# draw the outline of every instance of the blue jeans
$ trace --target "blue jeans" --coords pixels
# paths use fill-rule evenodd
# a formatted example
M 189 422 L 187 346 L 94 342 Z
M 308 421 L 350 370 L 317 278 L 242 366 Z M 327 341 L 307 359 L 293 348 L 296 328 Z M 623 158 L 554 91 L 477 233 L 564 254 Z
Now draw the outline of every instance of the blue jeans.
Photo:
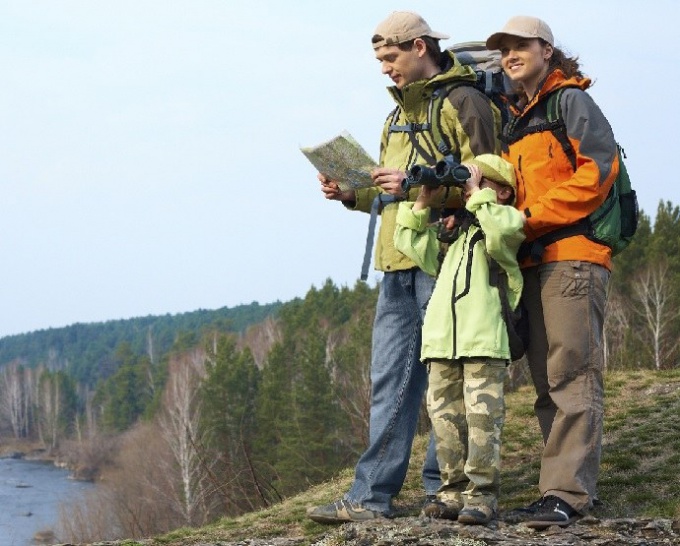
M 408 270 L 385 273 L 380 286 L 372 339 L 371 380 L 372 384 L 369 432 L 369 444 L 356 465 L 354 483 L 344 497 L 348 500 L 384 514 L 391 512 L 391 499 L 401 491 L 407 470 L 423 397 L 427 387 L 427 369 L 420 361 L 422 320 L 435 280 L 418 268 Z M 434 495 L 441 486 L 433 436 L 431 435 L 422 474 L 426 494 Z

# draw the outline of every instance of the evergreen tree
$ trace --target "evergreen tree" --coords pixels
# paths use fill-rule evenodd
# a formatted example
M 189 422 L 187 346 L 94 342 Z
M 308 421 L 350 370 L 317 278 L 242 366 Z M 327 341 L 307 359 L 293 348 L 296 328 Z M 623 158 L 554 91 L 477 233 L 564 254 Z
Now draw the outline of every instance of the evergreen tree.
M 217 454 L 220 462 L 218 471 L 224 478 L 223 483 L 229 483 L 229 489 L 224 491 L 222 496 L 227 504 L 227 510 L 235 514 L 251 509 L 261 501 L 255 494 L 260 488 L 256 465 L 252 456 L 252 446 L 256 430 L 255 419 L 255 406 L 258 393 L 259 373 L 249 349 L 237 350 L 236 343 L 232 335 L 219 335 L 207 346 L 206 377 L 202 389 L 203 425 L 209 439 L 209 448 Z
M 135 355 L 128 343 L 122 343 L 114 354 L 118 364 L 118 368 L 114 375 L 105 381 L 98 387 L 95 397 L 95 403 L 100 407 L 102 424 L 105 429 L 118 432 L 126 430 L 144 413 L 148 404 L 153 400 L 150 378 L 152 377 L 151 364 L 148 357 Z

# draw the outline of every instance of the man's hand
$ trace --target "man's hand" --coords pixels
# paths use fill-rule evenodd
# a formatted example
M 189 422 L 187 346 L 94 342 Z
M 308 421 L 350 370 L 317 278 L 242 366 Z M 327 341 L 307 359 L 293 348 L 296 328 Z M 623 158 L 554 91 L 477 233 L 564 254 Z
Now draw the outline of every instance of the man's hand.
M 355 201 L 355 194 L 353 190 L 341 191 L 336 181 L 333 181 L 325 175 L 320 173 L 316 176 L 321 183 L 321 190 L 323 193 L 325 198 L 330 200 L 349 201 Z
M 371 176 L 376 186 L 380 186 L 384 191 L 393 195 L 403 197 L 404 193 L 402 190 L 402 182 L 406 177 L 406 173 L 397 169 L 382 167 L 378 167 L 371 172 Z

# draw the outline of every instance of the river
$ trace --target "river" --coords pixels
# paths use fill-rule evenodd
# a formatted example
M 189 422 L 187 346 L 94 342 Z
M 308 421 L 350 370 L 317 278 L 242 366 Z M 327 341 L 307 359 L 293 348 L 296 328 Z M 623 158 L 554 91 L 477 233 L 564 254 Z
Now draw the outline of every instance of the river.
M 92 483 L 69 479 L 69 472 L 48 463 L 18 459 L 0 459 L 0 546 L 27 546 L 34 545 L 33 537 L 37 531 L 51 530 L 55 531 L 59 516 L 59 506 L 62 501 L 73 500 L 93 487 Z

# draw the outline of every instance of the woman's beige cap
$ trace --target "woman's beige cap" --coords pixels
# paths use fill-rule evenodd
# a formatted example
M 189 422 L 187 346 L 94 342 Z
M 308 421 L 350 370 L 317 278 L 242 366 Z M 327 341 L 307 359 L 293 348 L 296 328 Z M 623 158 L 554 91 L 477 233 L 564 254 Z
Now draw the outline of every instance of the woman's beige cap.
M 449 39 L 448 35 L 433 31 L 426 21 L 422 17 L 416 13 L 408 11 L 395 11 L 377 26 L 372 41 L 373 48 L 377 49 L 383 46 L 394 45 L 409 41 L 422 36 L 428 36 L 437 39 Z
M 515 16 L 508 20 L 502 30 L 491 35 L 486 41 L 487 48 L 493 50 L 500 49 L 500 42 L 505 35 L 515 36 L 525 38 L 540 38 L 554 47 L 554 40 L 552 32 L 549 26 L 542 20 L 538 18 L 529 16 Z

